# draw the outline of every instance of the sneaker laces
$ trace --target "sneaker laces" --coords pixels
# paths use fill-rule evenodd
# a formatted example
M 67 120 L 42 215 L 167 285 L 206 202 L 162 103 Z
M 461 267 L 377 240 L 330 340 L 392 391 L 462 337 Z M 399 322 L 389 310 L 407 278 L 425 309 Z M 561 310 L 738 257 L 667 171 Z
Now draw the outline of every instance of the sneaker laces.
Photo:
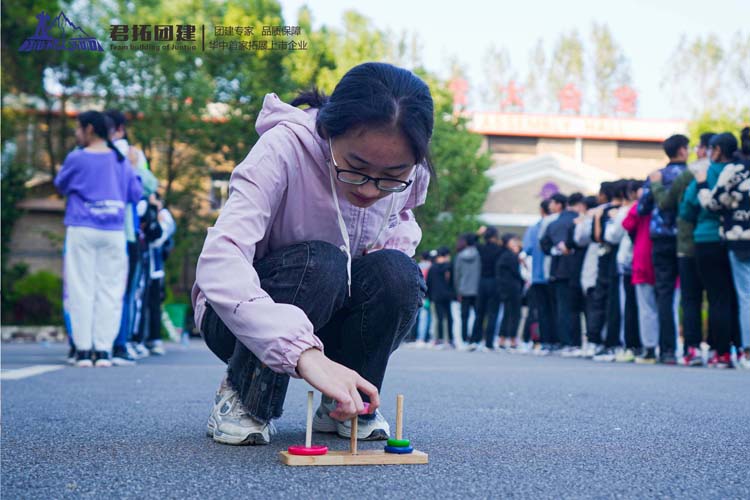
M 226 401 L 225 404 L 229 403 L 231 406 L 229 411 L 225 415 L 238 418 L 248 418 L 260 425 L 268 427 L 270 435 L 275 435 L 277 432 L 276 428 L 272 421 L 264 423 L 252 416 L 245 407 L 241 400 L 237 391 L 230 389 L 232 393 Z

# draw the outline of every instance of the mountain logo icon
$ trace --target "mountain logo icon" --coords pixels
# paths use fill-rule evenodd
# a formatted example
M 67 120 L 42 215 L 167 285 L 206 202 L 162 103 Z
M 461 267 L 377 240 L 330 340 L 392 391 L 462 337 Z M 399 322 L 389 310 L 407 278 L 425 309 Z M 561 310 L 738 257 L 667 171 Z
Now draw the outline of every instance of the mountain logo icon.
M 33 35 L 25 39 L 18 52 L 27 52 L 51 50 L 56 51 L 103 51 L 103 47 L 96 38 L 91 36 L 67 17 L 62 10 L 53 20 L 45 11 L 41 11 L 36 17 L 37 21 L 37 26 Z

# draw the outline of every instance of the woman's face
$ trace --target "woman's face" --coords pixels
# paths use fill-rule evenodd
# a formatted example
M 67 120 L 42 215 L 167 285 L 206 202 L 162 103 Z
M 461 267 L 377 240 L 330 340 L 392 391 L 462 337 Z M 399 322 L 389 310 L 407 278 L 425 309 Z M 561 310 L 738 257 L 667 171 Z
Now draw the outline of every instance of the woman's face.
M 376 129 L 359 127 L 331 140 L 331 146 L 333 157 L 340 170 L 349 170 L 364 174 L 374 178 L 387 178 L 408 181 L 416 161 L 406 137 L 398 131 L 388 128 L 380 128 Z M 362 185 L 353 185 L 338 181 L 338 185 L 349 202 L 358 207 L 365 208 L 388 196 L 391 192 L 378 190 L 374 182 L 369 181 Z

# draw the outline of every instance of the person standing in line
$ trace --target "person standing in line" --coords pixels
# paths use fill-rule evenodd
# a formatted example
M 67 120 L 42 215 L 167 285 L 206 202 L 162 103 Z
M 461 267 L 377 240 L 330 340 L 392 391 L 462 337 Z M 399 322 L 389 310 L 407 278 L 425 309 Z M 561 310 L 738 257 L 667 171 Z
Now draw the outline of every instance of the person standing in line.
M 590 315 L 587 325 L 587 338 L 589 345 L 590 357 L 594 358 L 605 351 L 603 333 L 608 317 L 608 307 L 612 262 L 614 258 L 611 246 L 604 242 L 602 236 L 602 228 L 606 223 L 608 210 L 613 206 L 611 204 L 617 184 L 613 182 L 603 182 L 600 187 L 599 198 L 600 205 L 591 211 L 592 215 L 591 232 L 591 241 L 599 245 L 597 253 L 597 265 L 596 282 L 590 298 Z
M 556 220 L 549 225 L 540 240 L 542 248 L 546 254 L 551 256 L 550 281 L 554 293 L 556 308 L 557 329 L 562 348 L 561 355 L 570 356 L 577 347 L 576 339 L 580 338 L 580 318 L 573 303 L 573 287 L 570 281 L 579 281 L 576 277 L 577 260 L 574 239 L 575 219 L 580 215 L 567 206 L 567 197 L 561 193 L 557 193 L 550 198 L 550 212 L 559 214 Z
M 64 253 L 64 285 L 66 310 L 70 317 L 72 334 L 76 350 L 76 367 L 111 367 L 111 348 L 119 330 L 127 273 L 127 260 L 124 227 L 124 214 L 126 203 L 136 202 L 142 195 L 141 181 L 128 161 L 109 139 L 111 125 L 104 114 L 96 111 L 86 111 L 77 116 L 78 125 L 75 131 L 76 141 L 83 148 L 70 152 L 54 181 L 58 191 L 67 197 L 65 218 L 66 234 Z
M 739 347 L 739 312 L 726 243 L 720 237 L 720 219 L 717 212 L 706 208 L 712 201 L 711 193 L 725 167 L 729 165 L 737 148 L 737 141 L 733 134 L 727 132 L 715 135 L 711 140 L 711 163 L 706 173 L 698 172 L 686 191 L 680 206 L 679 217 L 696 224 L 693 234 L 699 275 L 705 286 L 709 305 L 709 323 L 715 333 L 715 345 L 716 353 L 709 362 L 709 366 L 724 368 L 733 367 L 730 352 L 730 344 Z
M 540 218 L 537 223 L 528 228 L 524 236 L 523 243 L 524 253 L 531 256 L 531 285 L 527 293 L 530 314 L 526 318 L 536 318 L 540 344 L 535 352 L 542 353 L 547 353 L 547 345 L 551 344 L 554 317 L 552 311 L 553 302 L 545 268 L 546 257 L 540 245 L 540 231 L 544 218 L 550 214 L 549 205 L 551 200 L 547 199 L 540 203 Z M 530 351 L 532 346 L 528 345 L 524 348 Z
M 147 270 L 148 276 L 147 293 L 145 301 L 143 319 L 147 321 L 145 345 L 151 355 L 160 356 L 166 354 L 161 337 L 161 331 L 162 303 L 164 298 L 165 276 L 164 263 L 165 259 L 164 248 L 166 242 L 170 241 L 176 230 L 176 224 L 171 213 L 165 206 L 157 192 L 150 197 L 150 204 L 154 206 L 156 222 L 160 229 L 160 236 L 148 243 L 148 265 Z
M 520 321 L 522 290 L 524 284 L 520 269 L 519 255 L 521 251 L 522 243 L 517 235 L 509 233 L 504 235 L 502 239 L 505 243 L 505 249 L 497 259 L 496 268 L 496 277 L 498 285 L 498 296 L 503 308 L 503 316 L 499 331 L 499 344 L 501 348 L 506 346 L 506 340 L 514 349 Z
M 620 331 L 622 317 L 620 311 L 620 289 L 617 256 L 619 249 L 619 241 L 607 238 L 608 229 L 612 227 L 626 196 L 627 181 L 620 179 L 612 184 L 611 200 L 606 209 L 597 214 L 594 221 L 594 238 L 601 243 L 606 252 L 604 258 L 599 260 L 599 276 L 606 273 L 606 292 L 603 347 L 594 355 L 593 360 L 599 362 L 610 362 L 615 361 L 618 348 L 621 346 Z
M 638 327 L 640 335 L 640 340 L 643 350 L 642 354 L 635 359 L 636 364 L 656 364 L 656 348 L 658 344 L 658 314 L 654 291 L 654 272 L 651 254 L 650 221 L 651 215 L 642 216 L 638 214 L 637 202 L 630 206 L 626 216 L 622 223 L 623 228 L 627 231 L 633 243 L 632 262 L 632 284 L 635 288 L 638 317 Z M 642 186 L 637 193 L 637 200 L 642 196 Z
M 592 325 L 596 315 L 594 311 L 596 286 L 598 275 L 598 262 L 601 245 L 592 240 L 594 213 L 599 203 L 599 199 L 594 196 L 589 196 L 584 199 L 585 208 L 581 216 L 576 219 L 576 225 L 574 231 L 574 242 L 577 247 L 582 250 L 583 256 L 580 277 L 580 285 L 583 295 L 583 304 L 587 341 L 584 347 L 575 355 L 592 359 L 595 354 L 600 338 L 594 339 Z
M 499 243 L 498 232 L 496 228 L 488 227 L 484 233 L 485 244 L 478 247 L 481 263 L 481 273 L 479 290 L 477 296 L 476 317 L 472 332 L 470 350 L 494 350 L 493 341 L 493 331 L 496 324 L 500 306 L 495 275 L 495 266 L 498 258 L 503 249 Z
M 619 332 L 619 344 L 624 345 L 624 349 L 620 349 L 616 352 L 615 361 L 620 362 L 633 362 L 640 353 L 641 347 L 635 287 L 632 283 L 633 253 L 633 242 L 623 224 L 638 196 L 642 181 L 628 180 L 623 183 L 625 191 L 623 202 L 615 216 L 605 230 L 605 240 L 619 246 L 616 256 L 620 321 L 618 326 Z
M 677 211 L 659 209 L 653 195 L 650 178 L 644 184 L 641 198 L 638 203 L 638 211 L 641 216 L 652 214 L 650 233 L 652 244 L 652 255 L 655 272 L 655 292 L 658 310 L 659 324 L 659 362 L 671 365 L 676 364 L 676 341 L 677 331 L 675 322 L 674 303 L 675 291 L 678 275 L 677 240 Z M 666 166 L 659 170 L 663 186 L 669 189 L 676 178 L 687 169 L 687 164 L 689 139 L 685 135 L 677 134 L 666 139 L 663 144 L 663 149 L 669 160 Z
M 127 203 L 125 209 L 125 217 L 124 224 L 127 244 L 128 266 L 128 274 L 120 328 L 112 349 L 112 364 L 119 366 L 126 366 L 135 364 L 135 353 L 127 348 L 134 330 L 135 300 L 136 289 L 141 272 L 137 237 L 140 230 L 140 225 L 136 211 L 136 205 L 132 203 Z M 158 181 L 148 167 L 148 163 L 142 150 L 130 144 L 126 128 L 127 120 L 124 114 L 118 110 L 110 109 L 104 113 L 111 119 L 114 126 L 111 136 L 112 142 L 123 155 L 127 157 L 141 179 L 143 188 L 143 197 L 147 198 L 158 189 Z
M 429 299 L 425 297 L 423 303 L 418 312 L 417 320 L 415 325 L 416 331 L 416 337 L 415 347 L 420 348 L 426 346 L 431 339 L 430 331 L 432 324 L 431 303 Z M 438 252 L 434 251 L 425 251 L 421 253 L 418 266 L 426 283 L 428 273 Z
M 469 233 L 463 236 L 464 241 L 466 246 L 456 255 L 454 266 L 454 280 L 456 296 L 461 305 L 461 334 L 463 343 L 469 343 L 470 337 L 470 333 L 468 329 L 468 323 L 471 310 L 474 310 L 476 318 L 476 303 L 481 275 L 481 261 L 479 253 L 476 246 L 477 242 L 477 235 Z
M 450 251 L 449 247 L 439 247 L 436 260 L 429 270 L 427 278 L 427 296 L 435 307 L 437 324 L 437 337 L 434 345 L 439 348 L 456 346 L 454 335 L 453 320 L 451 304 L 454 298 L 452 269 Z M 447 324 L 446 330 L 442 329 Z M 443 335 L 447 332 L 447 337 Z

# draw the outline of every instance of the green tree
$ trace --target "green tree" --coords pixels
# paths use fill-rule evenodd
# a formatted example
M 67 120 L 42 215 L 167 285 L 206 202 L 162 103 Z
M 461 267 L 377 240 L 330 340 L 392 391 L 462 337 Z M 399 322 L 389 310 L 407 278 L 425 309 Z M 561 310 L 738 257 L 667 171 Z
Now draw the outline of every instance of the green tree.
M 527 59 L 528 63 L 528 69 L 525 81 L 524 94 L 524 109 L 528 111 L 539 113 L 550 111 L 550 96 L 546 85 L 545 76 L 548 72 L 547 59 L 543 40 L 539 38 L 530 52 Z
M 683 110 L 685 116 L 695 116 L 718 106 L 732 107 L 744 100 L 748 106 L 748 99 L 732 93 L 727 82 L 731 73 L 729 60 L 733 50 L 725 48 L 716 34 L 700 34 L 692 38 L 687 35 L 683 35 L 666 62 L 661 84 L 662 88 L 668 90 L 670 99 L 673 105 Z M 739 102 L 735 97 L 741 97 Z M 743 64 L 748 64 L 746 59 Z
M 437 174 L 437 182 L 431 182 L 426 203 L 415 210 L 415 215 L 424 233 L 418 251 L 433 249 L 441 245 L 452 246 L 457 236 L 463 233 L 475 231 L 479 225 L 478 217 L 487 195 L 491 182 L 485 174 L 491 165 L 489 154 L 480 152 L 482 147 L 482 137 L 469 131 L 466 118 L 453 113 L 452 97 L 445 84 L 424 74 L 425 79 L 429 83 L 435 104 L 435 124 L 431 145 L 432 160 Z
M 717 133 L 730 132 L 734 134 L 739 141 L 739 134 L 741 129 L 746 126 L 750 126 L 750 107 L 735 111 L 724 109 L 707 111 L 701 114 L 689 122 L 688 129 L 691 144 L 695 145 L 699 143 L 700 135 L 707 132 Z M 694 156 L 694 152 L 690 153 Z
M 612 115 L 614 111 L 613 92 L 620 86 L 629 84 L 631 80 L 630 65 L 625 53 L 615 40 L 608 26 L 604 24 L 593 23 L 590 36 L 593 47 L 590 57 L 590 66 L 593 70 L 594 99 L 592 103 L 592 110 L 599 115 Z
M 580 92 L 584 92 L 585 83 L 584 66 L 584 48 L 583 43 L 577 31 L 578 30 L 574 30 L 569 33 L 565 33 L 560 35 L 553 50 L 548 69 L 547 80 L 548 92 L 556 99 L 560 91 L 568 84 L 574 84 Z
M 517 80 L 517 75 L 512 65 L 509 51 L 504 47 L 497 47 L 493 45 L 486 50 L 484 59 L 486 62 L 483 68 L 484 76 L 483 84 L 480 88 L 483 104 L 489 109 L 495 111 L 500 109 L 504 96 L 503 88 L 508 85 L 511 80 Z

